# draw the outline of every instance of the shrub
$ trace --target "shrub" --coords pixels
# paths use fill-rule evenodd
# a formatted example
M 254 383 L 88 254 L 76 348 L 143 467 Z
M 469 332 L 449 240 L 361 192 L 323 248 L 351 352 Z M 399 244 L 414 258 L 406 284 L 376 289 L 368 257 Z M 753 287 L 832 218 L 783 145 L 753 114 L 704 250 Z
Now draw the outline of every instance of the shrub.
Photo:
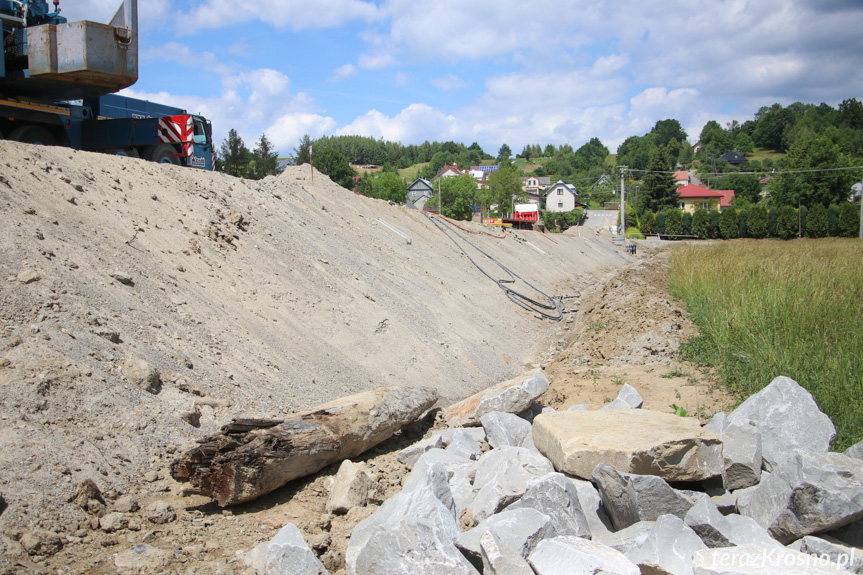
M 839 235 L 842 237 L 856 237 L 859 233 L 859 209 L 857 205 L 849 202 L 845 202 L 839 206 L 839 214 L 838 223 Z
M 649 211 L 645 211 L 639 219 L 639 226 L 642 233 L 646 234 L 650 234 L 654 233 L 654 225 L 655 221 L 654 214 Z
M 768 222 L 768 214 L 766 208 L 759 206 L 754 206 L 749 214 L 747 221 L 748 236 L 750 237 L 759 239 L 767 237 L 769 229 Z
M 681 210 L 677 209 L 669 209 L 666 213 L 665 230 L 666 234 L 673 235 L 680 235 L 683 233 L 682 214 Z
M 738 237 L 744 238 L 748 236 L 748 230 L 747 226 L 748 214 L 747 210 L 741 210 L 738 214 L 737 218 L 738 224 Z
M 798 235 L 802 237 L 805 233 L 806 228 L 809 209 L 804 205 L 799 206 L 798 216 L 799 220 L 798 229 Z
M 806 231 L 806 236 L 813 238 L 821 238 L 826 237 L 829 231 L 828 214 L 826 208 L 821 204 L 816 203 L 809 212 L 807 220 Z
M 711 238 L 715 238 L 719 237 L 719 221 L 720 213 L 716 210 L 710 210 L 708 216 L 709 214 L 709 233 Z
M 729 207 L 720 213 L 719 228 L 721 237 L 725 239 L 733 239 L 738 237 L 738 229 L 737 212 L 733 207 Z
M 640 232 L 639 228 L 635 227 L 627 227 L 625 233 L 625 238 L 636 239 L 645 239 L 645 236 Z
M 768 234 L 772 237 L 778 237 L 777 228 L 778 215 L 779 211 L 777 207 L 771 208 L 768 213 Z
M 682 221 L 683 227 L 683 233 L 687 235 L 691 235 L 692 233 L 691 228 L 692 230 L 692 221 L 693 217 L 691 213 L 687 211 L 683 213 Z
M 828 208 L 828 219 L 829 235 L 835 237 L 839 236 L 839 208 L 836 204 L 831 204 Z
M 665 232 L 666 213 L 663 210 L 657 213 L 654 224 L 654 228 L 656 233 L 660 234 L 664 234 Z
M 707 210 L 699 209 L 695 211 L 692 220 L 692 226 L 691 233 L 702 239 L 707 239 L 709 236 L 709 214 Z
M 796 210 L 791 206 L 786 205 L 778 208 L 777 212 L 776 235 L 782 239 L 787 240 L 798 236 L 798 215 Z

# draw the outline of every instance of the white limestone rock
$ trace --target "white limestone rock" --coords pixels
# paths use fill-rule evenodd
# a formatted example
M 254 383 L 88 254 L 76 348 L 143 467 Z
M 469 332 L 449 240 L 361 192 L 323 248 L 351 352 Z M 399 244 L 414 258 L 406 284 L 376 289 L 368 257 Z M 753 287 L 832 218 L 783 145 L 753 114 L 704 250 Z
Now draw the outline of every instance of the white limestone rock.
M 541 541 L 527 559 L 537 575 L 641 575 L 640 568 L 621 553 L 600 543 L 576 537 L 566 536 Z
M 776 378 L 764 389 L 748 398 L 729 415 L 729 422 L 744 425 L 751 421 L 762 435 L 762 453 L 768 472 L 781 461 L 787 459 L 800 450 L 816 452 L 827 452 L 836 435 L 835 427 L 828 416 L 821 412 L 811 394 L 796 382 L 788 377 L 781 376 Z
M 307 544 L 297 526 L 293 524 L 287 524 L 271 541 L 267 548 L 265 559 L 265 572 L 269 575 L 327 575 L 327 570 Z

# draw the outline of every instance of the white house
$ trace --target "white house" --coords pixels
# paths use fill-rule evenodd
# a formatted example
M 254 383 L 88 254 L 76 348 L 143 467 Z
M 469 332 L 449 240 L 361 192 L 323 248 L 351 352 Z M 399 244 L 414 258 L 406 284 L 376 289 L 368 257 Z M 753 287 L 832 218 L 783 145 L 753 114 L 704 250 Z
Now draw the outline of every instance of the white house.
M 578 194 L 575 186 L 571 184 L 567 184 L 560 180 L 545 191 L 545 210 L 552 212 L 568 212 L 574 210 L 578 205 Z

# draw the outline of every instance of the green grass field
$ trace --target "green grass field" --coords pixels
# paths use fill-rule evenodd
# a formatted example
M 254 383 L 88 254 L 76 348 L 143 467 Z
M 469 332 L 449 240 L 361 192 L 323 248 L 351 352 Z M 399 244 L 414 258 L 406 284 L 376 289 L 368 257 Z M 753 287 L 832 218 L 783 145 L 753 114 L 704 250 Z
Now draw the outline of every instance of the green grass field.
M 670 273 L 672 294 L 682 299 L 702 334 L 684 343 L 683 354 L 686 359 L 715 367 L 722 382 L 744 398 L 758 391 L 779 375 L 789 376 L 810 391 L 821 409 L 832 418 L 838 434 L 834 449 L 843 450 L 863 438 L 863 242 L 856 239 L 778 240 L 743 240 L 707 246 L 680 246 L 673 251 Z
M 786 157 L 787 153 L 777 152 L 772 150 L 760 148 L 756 148 L 752 155 L 747 156 L 747 160 L 755 160 L 762 161 L 767 158 L 771 158 L 774 162 Z

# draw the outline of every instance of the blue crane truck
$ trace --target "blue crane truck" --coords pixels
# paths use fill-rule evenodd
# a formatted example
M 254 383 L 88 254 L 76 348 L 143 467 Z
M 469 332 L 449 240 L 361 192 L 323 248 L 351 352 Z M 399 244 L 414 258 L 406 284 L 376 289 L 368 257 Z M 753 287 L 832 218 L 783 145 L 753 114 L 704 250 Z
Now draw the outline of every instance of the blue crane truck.
M 114 93 L 135 83 L 138 77 L 137 0 L 124 0 L 109 25 L 88 21 L 69 22 L 60 14 L 59 0 L 53 0 L 55 10 L 51 11 L 46 0 L 0 0 L 0 20 L 2 24 L 2 57 L 0 61 L 0 138 L 24 143 L 67 146 L 75 149 L 138 157 L 152 161 L 213 170 L 212 126 L 207 119 L 182 109 L 119 95 Z

